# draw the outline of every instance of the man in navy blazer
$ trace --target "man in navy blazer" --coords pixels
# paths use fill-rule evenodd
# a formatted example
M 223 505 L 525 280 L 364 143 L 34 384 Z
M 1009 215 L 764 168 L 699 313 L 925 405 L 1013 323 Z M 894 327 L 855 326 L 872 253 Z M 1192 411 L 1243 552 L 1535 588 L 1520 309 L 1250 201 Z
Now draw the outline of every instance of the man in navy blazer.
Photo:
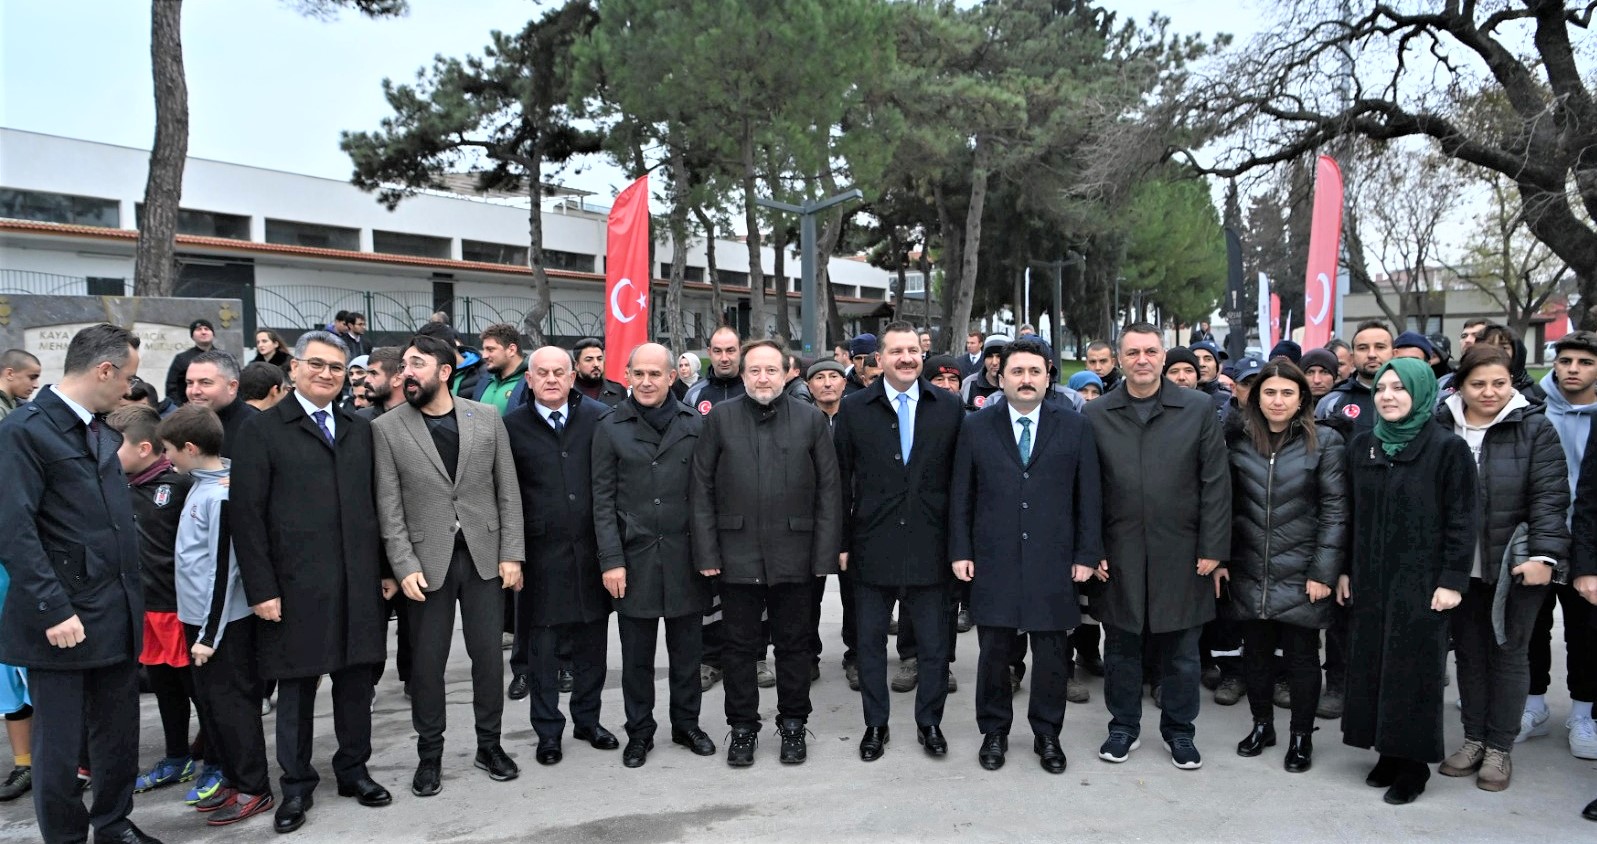
M 978 628 L 977 720 L 984 739 L 977 758 L 987 771 L 1003 766 L 1012 718 L 1012 697 L 1008 668 L 1017 631 L 1029 632 L 1034 653 L 1034 677 L 1028 716 L 1041 766 L 1050 773 L 1063 773 L 1067 762 L 1059 740 L 1066 703 L 1069 632 L 1081 622 L 1076 585 L 1090 578 L 1102 556 L 1099 455 L 1089 423 L 1063 402 L 1043 401 L 1050 388 L 1047 351 L 1039 342 L 1023 338 L 1005 347 L 999 373 L 1005 397 L 966 417 L 960 432 L 952 480 L 949 551 L 955 576 L 971 583 L 971 613 Z
M 952 634 L 948 611 L 950 576 L 946 564 L 949 484 L 963 408 L 958 396 L 921 379 L 923 361 L 916 331 L 908 322 L 891 322 L 879 336 L 879 356 L 884 375 L 866 388 L 845 398 L 833 424 L 843 505 L 843 524 L 840 568 L 853 571 L 857 631 L 857 657 L 866 728 L 859 747 L 863 761 L 879 759 L 888 740 L 889 699 L 886 672 L 887 630 L 895 599 L 901 601 L 903 618 L 916 629 L 920 675 L 915 713 L 919 741 L 930 756 L 944 755 L 948 747 L 939 727 L 947 695 L 947 673 Z

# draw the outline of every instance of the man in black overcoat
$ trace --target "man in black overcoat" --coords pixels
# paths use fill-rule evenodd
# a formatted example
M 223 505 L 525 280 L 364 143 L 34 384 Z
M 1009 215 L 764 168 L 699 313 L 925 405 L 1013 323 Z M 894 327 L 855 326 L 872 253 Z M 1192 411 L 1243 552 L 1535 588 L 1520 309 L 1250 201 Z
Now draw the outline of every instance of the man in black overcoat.
M 887 633 L 895 599 L 901 602 L 903 618 L 917 631 L 919 681 L 915 711 L 919 742 L 933 757 L 947 753 L 947 742 L 939 728 L 946 699 L 951 630 L 948 621 L 950 572 L 946 565 L 950 476 L 963 409 L 958 397 L 921 379 L 923 361 L 916 331 L 908 322 L 893 322 L 879 334 L 879 355 L 884 375 L 868 387 L 846 398 L 834 421 L 843 517 L 840 568 L 853 570 L 860 681 L 866 728 L 858 748 L 864 762 L 879 759 L 889 739 L 890 706 L 886 673 Z
M 35 710 L 32 735 L 35 810 L 39 836 L 46 842 L 85 841 L 92 825 L 96 841 L 156 842 L 129 821 L 138 760 L 139 709 L 137 675 L 144 612 L 136 528 L 127 483 L 116 454 L 122 438 L 101 420 L 129 389 L 140 362 L 136 338 L 123 328 L 103 323 L 80 330 L 69 343 L 62 380 L 6 416 L 0 429 L 0 560 L 11 580 L 0 622 L 0 662 L 29 669 L 29 689 Z M 85 735 L 94 770 L 93 804 L 85 809 L 76 774 Z
M 566 720 L 559 709 L 557 642 L 562 633 L 570 637 L 573 683 L 570 707 L 574 737 L 602 750 L 617 749 L 620 741 L 599 723 L 607 655 L 607 625 L 612 601 L 602 582 L 595 534 L 591 476 L 591 448 L 596 425 L 611 408 L 574 390 L 575 375 L 570 354 L 557 347 L 543 347 L 534 352 L 528 364 L 529 390 L 533 400 L 507 413 L 504 421 L 516 467 L 526 525 L 526 566 L 516 614 L 519 635 L 528 643 L 531 722 L 539 738 L 536 759 L 549 766 L 564 758 L 561 743 Z
M 971 614 L 978 628 L 977 720 L 984 739 L 978 758 L 984 769 L 995 770 L 1003 766 L 1012 719 L 1012 695 L 1009 668 L 1023 631 L 1029 633 L 1035 657 L 1028 717 L 1041 766 L 1051 773 L 1063 773 L 1067 762 L 1060 743 L 1069 675 L 1069 632 L 1081 623 L 1076 583 L 1089 579 L 1102 556 L 1099 459 L 1090 424 L 1064 402 L 1044 401 L 1049 385 L 1047 348 L 1034 340 L 1024 338 L 1004 348 L 1000 374 L 1005 396 L 963 420 L 952 480 L 949 551 L 956 576 L 971 583 Z
M 1202 626 L 1215 617 L 1215 600 L 1225 574 L 1222 564 L 1229 556 L 1232 524 L 1230 470 L 1219 420 L 1207 395 L 1175 386 L 1162 378 L 1165 348 L 1158 328 L 1138 322 L 1121 333 L 1119 358 L 1125 374 L 1123 389 L 1110 392 L 1085 407 L 1098 449 L 1104 501 L 1104 544 L 1107 552 L 1096 576 L 1106 582 L 1093 603 L 1093 613 L 1105 629 L 1106 700 L 1111 716 L 1109 736 L 1098 754 L 1108 762 L 1123 762 L 1140 743 L 1144 640 L 1150 636 L 1162 670 L 1161 733 L 1176 767 L 1189 770 L 1202 766 L 1193 739 L 1199 704 L 1199 637 Z
M 282 796 L 273 825 L 278 832 L 291 832 L 303 825 L 320 777 L 312 764 L 313 726 L 318 679 L 331 676 L 334 726 L 339 746 L 332 759 L 340 796 L 356 797 L 363 806 L 388 806 L 391 794 L 371 778 L 366 765 L 371 753 L 371 705 L 375 672 L 386 659 L 386 599 L 396 592 L 377 529 L 373 441 L 370 423 L 336 401 L 344 385 L 347 352 L 340 339 L 328 332 L 303 333 L 295 345 L 292 371 L 294 394 L 246 422 L 234 448 L 230 494 L 233 537 L 246 596 L 262 623 L 257 638 L 257 662 L 263 678 L 278 681 L 276 740 Z

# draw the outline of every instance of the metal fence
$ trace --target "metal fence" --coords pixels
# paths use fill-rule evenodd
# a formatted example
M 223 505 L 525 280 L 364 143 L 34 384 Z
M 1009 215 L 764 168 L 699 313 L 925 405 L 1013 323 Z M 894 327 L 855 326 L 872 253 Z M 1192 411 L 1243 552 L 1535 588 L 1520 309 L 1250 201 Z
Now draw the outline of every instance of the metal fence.
M 48 273 L 6 269 L 0 269 L 0 294 L 21 295 L 88 295 L 88 278 Z

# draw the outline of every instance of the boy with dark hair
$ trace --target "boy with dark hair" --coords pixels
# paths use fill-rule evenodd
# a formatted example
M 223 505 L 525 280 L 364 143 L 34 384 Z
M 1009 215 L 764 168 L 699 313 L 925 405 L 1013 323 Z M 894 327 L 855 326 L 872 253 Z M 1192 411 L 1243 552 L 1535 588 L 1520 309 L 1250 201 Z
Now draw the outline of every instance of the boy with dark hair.
M 194 688 L 209 726 L 208 740 L 216 745 L 226 784 L 195 806 L 198 811 L 215 813 L 206 821 L 209 826 L 227 826 L 268 810 L 273 806 L 259 706 L 259 679 L 255 661 L 256 619 L 244 594 L 242 580 L 235 562 L 227 515 L 229 463 L 220 456 L 224 432 L 220 420 L 207 408 L 185 406 L 161 422 L 156 432 L 172 465 L 195 480 L 179 520 L 175 550 L 175 587 L 178 619 L 183 623 L 193 667 Z
M 143 649 L 139 657 L 155 695 L 165 737 L 165 756 L 137 778 L 135 793 L 195 779 L 196 764 L 189 740 L 190 704 L 194 691 L 187 645 L 177 613 L 174 554 L 179 521 L 192 481 L 175 470 L 164 454 L 156 433 L 161 418 L 146 405 L 130 405 L 111 413 L 106 423 L 124 436 L 117 455 L 127 479 L 139 535 L 141 576 L 145 601 Z M 220 786 L 221 773 L 217 758 L 211 758 L 193 791 L 193 803 L 209 796 Z

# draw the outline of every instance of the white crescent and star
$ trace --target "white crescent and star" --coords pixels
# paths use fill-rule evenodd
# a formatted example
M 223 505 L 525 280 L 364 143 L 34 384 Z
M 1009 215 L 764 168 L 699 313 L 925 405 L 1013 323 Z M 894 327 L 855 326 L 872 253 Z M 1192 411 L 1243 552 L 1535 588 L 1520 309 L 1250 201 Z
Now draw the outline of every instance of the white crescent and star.
M 1324 272 L 1317 274 L 1316 282 L 1321 286 L 1322 293 L 1319 300 L 1319 313 L 1310 317 L 1309 323 L 1313 325 L 1321 325 L 1328 315 L 1331 297 L 1331 281 Z
M 630 315 L 623 315 L 619 296 L 624 288 L 636 288 L 631 279 L 623 278 L 613 287 L 610 299 L 610 307 L 612 315 L 621 323 L 628 323 L 635 319 L 647 306 L 647 293 L 640 291 L 637 297 L 638 310 Z

